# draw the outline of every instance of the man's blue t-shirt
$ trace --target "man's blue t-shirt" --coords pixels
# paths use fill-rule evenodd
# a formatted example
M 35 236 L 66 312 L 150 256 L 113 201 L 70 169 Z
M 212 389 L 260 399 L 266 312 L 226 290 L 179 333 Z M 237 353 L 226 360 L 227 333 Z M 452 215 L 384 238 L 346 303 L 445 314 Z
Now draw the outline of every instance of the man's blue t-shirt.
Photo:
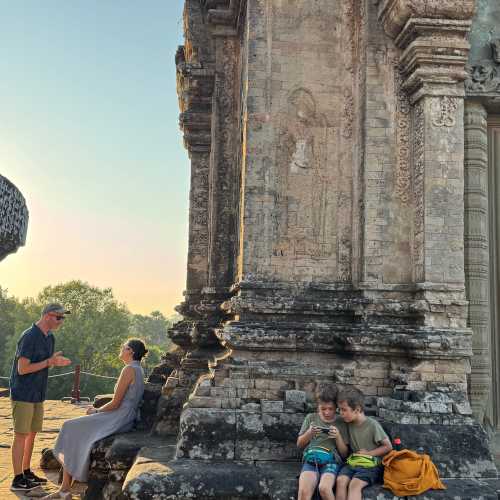
M 53 335 L 50 331 L 46 336 L 37 325 L 33 324 L 31 328 L 27 329 L 21 336 L 17 344 L 17 348 L 11 371 L 10 386 L 11 399 L 15 401 L 20 401 L 37 403 L 45 401 L 48 378 L 48 368 L 35 372 L 23 375 L 18 374 L 18 358 L 23 357 L 29 359 L 31 363 L 36 363 L 51 357 L 54 352 L 55 340 Z

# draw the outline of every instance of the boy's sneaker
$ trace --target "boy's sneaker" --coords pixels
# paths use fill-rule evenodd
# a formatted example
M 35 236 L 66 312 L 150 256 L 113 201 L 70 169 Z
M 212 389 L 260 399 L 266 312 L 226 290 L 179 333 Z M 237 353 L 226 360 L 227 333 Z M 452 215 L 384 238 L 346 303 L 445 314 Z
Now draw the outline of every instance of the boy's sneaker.
M 39 484 L 43 484 L 47 483 L 47 479 L 36 475 L 30 470 L 29 472 L 25 472 L 24 475 L 25 478 L 29 480 L 33 483 Z
M 39 485 L 24 477 L 22 477 L 17 479 L 15 478 L 12 482 L 12 484 L 10 488 L 11 491 L 29 491 L 38 487 Z

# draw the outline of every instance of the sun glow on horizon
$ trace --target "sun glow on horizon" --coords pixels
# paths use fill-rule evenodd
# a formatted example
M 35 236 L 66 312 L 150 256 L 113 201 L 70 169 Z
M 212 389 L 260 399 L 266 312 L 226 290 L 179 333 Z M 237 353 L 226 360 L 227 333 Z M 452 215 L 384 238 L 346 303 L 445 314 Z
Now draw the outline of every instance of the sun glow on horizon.
M 174 54 L 182 38 L 182 2 L 165 3 L 161 0 L 152 0 L 146 9 L 131 0 L 125 0 L 118 5 L 105 5 L 94 0 L 78 5 L 59 0 L 41 6 L 35 2 L 8 4 L 4 13 L 9 20 L 0 34 L 0 69 L 3 75 L 0 96 L 3 118 L 0 128 L 0 172 L 17 186 L 25 197 L 30 215 L 26 245 L 0 262 L 0 286 L 18 298 L 35 297 L 44 287 L 77 279 L 101 288 L 112 288 L 116 300 L 126 303 L 131 312 L 145 314 L 157 309 L 168 316 L 181 300 L 185 284 L 187 244 L 189 161 L 178 128 Z

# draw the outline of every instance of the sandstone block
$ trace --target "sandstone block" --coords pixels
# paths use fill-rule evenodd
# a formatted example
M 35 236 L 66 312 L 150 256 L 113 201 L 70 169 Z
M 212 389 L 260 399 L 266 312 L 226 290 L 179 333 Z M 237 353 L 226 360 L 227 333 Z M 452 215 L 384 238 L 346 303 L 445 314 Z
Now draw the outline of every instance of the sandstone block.
M 221 399 L 214 397 L 209 397 L 191 396 L 188 401 L 188 406 L 192 408 L 221 408 Z
M 306 403 L 307 397 L 304 391 L 293 390 L 285 391 L 285 408 L 293 409 L 299 411 L 303 411 Z
M 189 458 L 210 460 L 211 459 L 217 459 L 234 460 L 234 444 L 236 437 L 236 419 L 235 410 L 229 410 L 202 408 L 187 408 L 182 412 L 180 420 L 180 431 L 176 454 L 177 458 Z
M 265 413 L 276 413 L 283 412 L 284 408 L 284 403 L 283 401 L 279 401 L 261 400 L 261 404 L 262 412 Z

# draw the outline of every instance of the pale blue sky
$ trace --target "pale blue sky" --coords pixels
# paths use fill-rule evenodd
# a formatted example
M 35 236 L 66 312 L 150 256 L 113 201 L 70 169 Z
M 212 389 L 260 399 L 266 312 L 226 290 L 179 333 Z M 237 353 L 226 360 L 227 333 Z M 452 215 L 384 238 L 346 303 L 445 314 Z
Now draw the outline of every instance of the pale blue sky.
M 82 279 L 100 287 L 111 286 L 119 300 L 127 303 L 132 311 L 146 313 L 157 308 L 170 315 L 173 305 L 180 302 L 185 280 L 189 163 L 179 130 L 174 57 L 178 45 L 182 43 L 182 0 L 14 0 L 1 0 L 0 52 L 0 172 L 16 184 L 26 196 L 30 215 L 27 245 L 0 263 L 0 285 L 18 297 L 33 296 L 46 285 L 73 279 Z

